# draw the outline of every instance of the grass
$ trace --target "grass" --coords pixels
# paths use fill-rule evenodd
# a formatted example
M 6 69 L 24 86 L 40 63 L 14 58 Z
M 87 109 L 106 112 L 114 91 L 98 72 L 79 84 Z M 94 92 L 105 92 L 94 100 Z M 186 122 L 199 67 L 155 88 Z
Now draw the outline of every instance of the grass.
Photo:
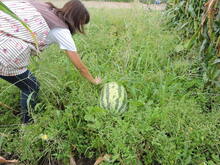
M 76 158 L 86 157 L 94 159 L 103 154 L 111 154 L 111 159 L 104 165 L 117 164 L 167 164 L 171 165 L 178 164 L 220 164 L 219 155 L 220 151 L 219 136 L 220 138 L 219 120 L 220 112 L 215 106 L 207 112 L 206 104 L 209 100 L 203 90 L 203 81 L 197 74 L 196 63 L 197 51 L 193 50 L 187 54 L 185 52 L 177 53 L 175 49 L 179 42 L 178 37 L 174 32 L 162 28 L 163 16 L 160 12 L 146 11 L 136 8 L 127 10 L 105 9 L 90 9 L 92 19 L 86 30 L 88 35 L 83 36 L 75 35 L 74 39 L 83 60 L 93 74 L 101 76 L 104 82 L 116 81 L 125 86 L 128 94 L 129 108 L 122 116 L 113 115 L 98 107 L 101 86 L 93 86 L 82 77 L 73 67 L 64 53 L 55 46 L 51 46 L 41 55 L 41 59 L 34 59 L 30 68 L 35 74 L 41 83 L 40 102 L 32 113 L 35 123 L 25 127 L 20 126 L 19 116 L 15 116 L 10 110 L 1 107 L 0 126 L 0 145 L 2 154 L 9 157 L 17 157 L 28 165 L 33 165 L 54 160 L 62 160 L 66 165 L 71 154 Z M 0 91 L 0 100 L 14 109 L 19 109 L 19 91 L 0 79 Z M 47 135 L 48 139 L 43 139 L 42 135 Z

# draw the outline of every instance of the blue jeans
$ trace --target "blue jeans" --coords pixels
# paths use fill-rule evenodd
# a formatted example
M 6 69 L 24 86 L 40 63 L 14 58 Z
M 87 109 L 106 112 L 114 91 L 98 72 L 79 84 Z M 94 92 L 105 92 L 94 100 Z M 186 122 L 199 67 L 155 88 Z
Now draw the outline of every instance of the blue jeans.
M 33 109 L 37 102 L 37 97 L 39 89 L 40 86 L 38 82 L 31 72 L 28 70 L 22 74 L 14 76 L 1 76 L 0 74 L 0 78 L 1 78 L 18 87 L 21 91 L 21 96 L 20 100 L 21 110 L 22 121 L 23 123 L 27 123 L 31 121 L 30 113 L 27 111 L 31 108 Z

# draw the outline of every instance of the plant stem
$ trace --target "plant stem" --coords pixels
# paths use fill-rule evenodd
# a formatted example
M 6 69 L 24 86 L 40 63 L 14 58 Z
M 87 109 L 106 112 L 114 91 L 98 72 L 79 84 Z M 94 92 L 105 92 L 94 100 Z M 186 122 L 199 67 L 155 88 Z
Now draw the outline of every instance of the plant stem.
M 1 102 L 0 101 L 0 106 L 4 107 L 13 111 L 16 111 L 14 109 L 7 105 Z

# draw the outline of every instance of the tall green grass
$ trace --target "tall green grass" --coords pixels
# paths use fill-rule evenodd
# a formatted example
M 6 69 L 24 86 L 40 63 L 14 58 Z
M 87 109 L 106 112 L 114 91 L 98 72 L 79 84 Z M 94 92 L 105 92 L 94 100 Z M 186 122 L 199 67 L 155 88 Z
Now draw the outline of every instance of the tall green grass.
M 215 105 L 210 113 L 206 113 L 203 103 L 207 102 L 207 98 L 203 91 L 203 81 L 196 74 L 194 57 L 197 52 L 193 51 L 187 55 L 175 52 L 176 45 L 180 42 L 175 32 L 163 30 L 162 23 L 165 19 L 160 12 L 143 11 L 142 9 L 137 8 L 132 10 L 96 9 L 91 10 L 91 22 L 87 27 L 87 35 L 83 36 L 75 35 L 74 39 L 82 58 L 93 74 L 101 76 L 104 82 L 116 81 L 126 87 L 129 104 L 128 111 L 121 116 L 114 115 L 103 109 L 99 108 L 98 103 L 101 87 L 92 85 L 83 78 L 73 67 L 64 53 L 55 46 L 52 46 L 41 55 L 41 59 L 35 59 L 30 68 L 35 74 L 41 83 L 40 102 L 32 113 L 35 123 L 24 127 L 20 127 L 19 117 L 13 115 L 11 111 L 2 108 L 0 119 L 0 144 L 1 150 L 6 156 L 14 155 L 27 164 L 33 165 L 57 159 L 67 164 L 68 158 L 71 154 L 76 158 L 84 157 L 95 158 L 106 153 L 111 155 L 110 160 L 104 165 L 117 164 L 170 164 L 220 164 L 219 154 L 220 150 L 219 138 L 220 134 L 219 123 L 220 112 Z M 0 79 L 0 91 L 0 100 L 17 110 L 19 91 Z M 47 135 L 49 139 L 42 139 L 42 135 Z

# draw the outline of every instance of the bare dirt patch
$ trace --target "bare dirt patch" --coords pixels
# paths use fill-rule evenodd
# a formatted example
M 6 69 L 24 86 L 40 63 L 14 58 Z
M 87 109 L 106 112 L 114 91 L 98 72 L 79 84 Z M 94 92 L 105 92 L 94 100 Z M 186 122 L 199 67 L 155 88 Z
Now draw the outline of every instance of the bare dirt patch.
M 158 5 L 152 4 L 147 5 L 145 4 L 135 2 L 133 3 L 117 2 L 105 2 L 89 1 L 85 1 L 82 3 L 84 3 L 86 7 L 91 8 L 119 8 L 117 9 L 124 8 L 133 8 L 137 6 L 138 6 L 142 7 L 146 9 L 159 10 L 164 10 L 166 6 L 165 4 Z
M 165 4 L 155 5 L 157 4 L 149 4 L 149 5 L 136 2 L 131 3 L 119 2 L 108 2 L 92 1 L 82 1 L 84 5 L 88 8 L 110 8 L 119 9 L 126 8 L 128 9 L 133 8 L 139 6 L 139 7 L 143 7 L 144 9 L 155 10 L 164 10 L 166 6 Z M 45 2 L 49 2 L 48 1 L 53 3 L 59 7 L 61 7 L 69 0 L 61 0 L 63 1 L 57 0 L 41 0 L 41 1 Z

